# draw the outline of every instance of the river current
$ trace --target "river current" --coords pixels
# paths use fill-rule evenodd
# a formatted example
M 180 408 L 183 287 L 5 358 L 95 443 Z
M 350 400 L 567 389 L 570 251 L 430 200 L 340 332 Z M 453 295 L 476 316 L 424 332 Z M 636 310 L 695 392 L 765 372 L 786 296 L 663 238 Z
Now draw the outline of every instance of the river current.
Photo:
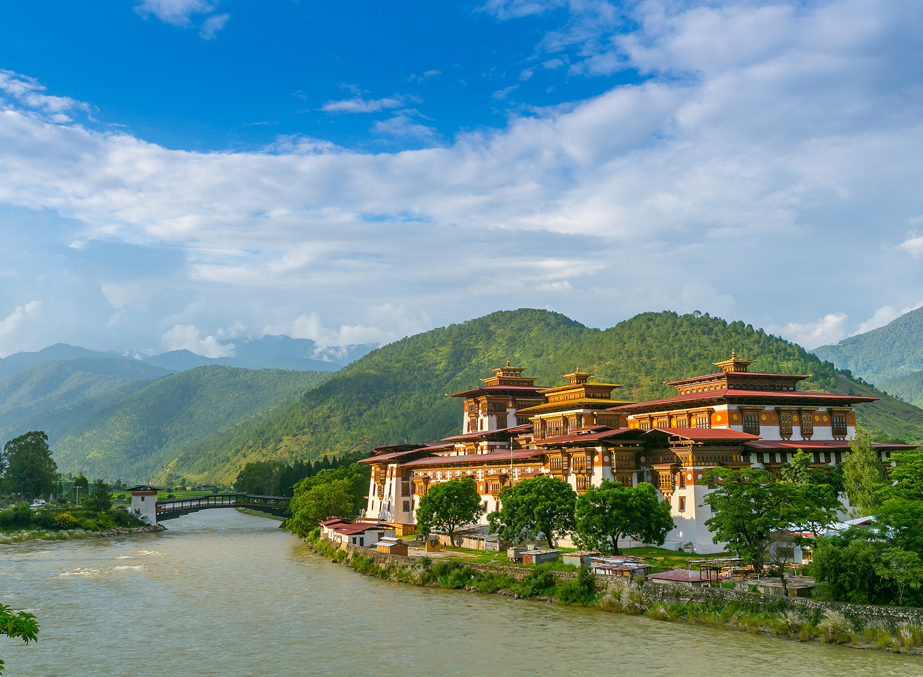
M 463 592 L 419 588 L 362 576 L 317 556 L 275 522 L 229 510 L 209 510 L 168 522 L 166 533 L 0 548 L 0 602 L 36 613 L 42 628 L 39 642 L 29 645 L 0 636 L 0 654 L 7 663 L 6 677 L 207 676 L 394 675 L 605 675 L 709 677 L 872 675 L 876 677 L 923 675 L 923 658 L 788 641 L 730 631 Z

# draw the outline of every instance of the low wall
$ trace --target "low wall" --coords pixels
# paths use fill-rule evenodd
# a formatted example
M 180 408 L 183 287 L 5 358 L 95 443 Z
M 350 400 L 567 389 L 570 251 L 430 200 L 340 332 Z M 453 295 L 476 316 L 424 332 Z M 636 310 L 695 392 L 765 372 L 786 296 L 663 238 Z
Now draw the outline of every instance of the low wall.
M 783 607 L 799 610 L 805 616 L 830 610 L 841 612 L 858 626 L 863 627 L 878 623 L 893 630 L 902 624 L 907 623 L 923 626 L 923 609 L 914 607 L 894 607 L 832 602 L 806 598 L 794 598 L 766 595 L 722 588 L 694 588 L 674 583 L 645 581 L 641 591 L 648 604 L 663 603 L 695 603 L 712 605 L 717 604 L 741 603 L 767 608 L 778 609 Z M 340 549 L 372 558 L 376 565 L 383 567 L 394 566 L 409 569 L 420 569 L 423 557 L 390 555 L 373 549 L 343 543 Z M 485 572 L 520 580 L 530 576 L 531 568 L 461 562 L 465 566 L 476 571 Z M 614 576 L 594 575 L 600 592 L 616 595 L 631 584 L 628 578 Z M 577 572 L 551 571 L 558 582 L 576 578 Z

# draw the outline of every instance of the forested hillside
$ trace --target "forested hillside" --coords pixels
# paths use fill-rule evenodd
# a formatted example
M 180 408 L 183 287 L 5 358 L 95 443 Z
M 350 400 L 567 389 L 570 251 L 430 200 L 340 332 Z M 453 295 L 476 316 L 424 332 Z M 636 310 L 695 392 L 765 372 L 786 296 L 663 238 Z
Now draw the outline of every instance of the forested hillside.
M 175 462 L 174 472 L 197 478 L 229 482 L 247 461 L 276 459 L 284 461 L 367 450 L 378 444 L 431 441 L 460 431 L 461 402 L 443 395 L 476 386 L 493 369 L 509 359 L 548 386 L 562 384 L 561 375 L 579 367 L 595 373 L 597 380 L 611 380 L 626 385 L 613 395 L 626 399 L 645 399 L 676 393 L 662 382 L 715 371 L 711 363 L 728 357 L 732 349 L 755 362 L 754 370 L 813 375 L 803 387 L 833 390 L 839 386 L 834 368 L 800 347 L 739 322 L 731 323 L 707 316 L 680 315 L 670 312 L 641 314 L 604 331 L 588 328 L 559 314 L 535 309 L 493 313 L 483 318 L 410 337 L 370 353 L 288 407 L 263 415 L 183 450 Z M 922 412 L 912 408 L 917 420 L 907 425 L 914 438 L 923 438 Z
M 905 314 L 883 327 L 846 339 L 835 345 L 822 346 L 812 351 L 822 359 L 832 362 L 840 369 L 848 369 L 855 375 L 875 384 L 923 370 L 923 307 Z
M 923 372 L 915 372 L 915 373 L 880 382 L 879 386 L 890 394 L 912 404 L 919 407 L 923 407 Z
M 32 419 L 39 415 L 74 403 L 84 398 L 94 398 L 137 381 L 148 381 L 168 375 L 170 371 L 151 365 L 146 365 L 136 361 L 111 357 L 80 357 L 73 359 L 56 360 L 37 364 L 0 381 L 0 428 L 5 429 L 27 419 Z
M 118 478 L 130 481 L 147 481 L 170 461 L 183 446 L 207 437 L 267 409 L 290 402 L 328 377 L 329 373 L 245 369 L 217 366 L 207 366 L 171 375 L 154 382 L 103 410 L 59 440 L 53 448 L 58 468 L 64 472 L 81 472 L 89 477 Z

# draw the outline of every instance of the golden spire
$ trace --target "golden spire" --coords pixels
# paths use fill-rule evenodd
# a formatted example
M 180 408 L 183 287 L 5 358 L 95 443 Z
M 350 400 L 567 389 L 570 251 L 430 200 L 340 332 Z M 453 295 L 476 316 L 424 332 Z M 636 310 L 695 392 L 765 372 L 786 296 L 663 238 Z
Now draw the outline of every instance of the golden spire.
M 746 360 L 740 359 L 735 349 L 733 348 L 730 359 L 714 363 L 712 363 L 720 368 L 726 373 L 733 372 L 747 372 L 749 365 L 754 363 L 756 360 Z

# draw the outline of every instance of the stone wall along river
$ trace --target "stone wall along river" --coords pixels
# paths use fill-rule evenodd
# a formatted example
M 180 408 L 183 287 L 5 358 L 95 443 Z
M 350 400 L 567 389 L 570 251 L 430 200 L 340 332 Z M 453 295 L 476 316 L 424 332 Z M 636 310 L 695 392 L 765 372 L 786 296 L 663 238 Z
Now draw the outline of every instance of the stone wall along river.
M 6 677 L 136 677 L 356 675 L 476 675 L 592 675 L 748 677 L 784 676 L 923 676 L 923 659 L 826 645 L 806 644 L 729 631 L 486 595 L 415 587 L 366 577 L 319 557 L 272 521 L 227 510 L 212 510 L 170 521 L 168 532 L 128 537 L 0 548 L 0 602 L 36 613 L 42 626 L 39 643 L 28 646 L 0 637 L 0 654 L 7 662 Z

